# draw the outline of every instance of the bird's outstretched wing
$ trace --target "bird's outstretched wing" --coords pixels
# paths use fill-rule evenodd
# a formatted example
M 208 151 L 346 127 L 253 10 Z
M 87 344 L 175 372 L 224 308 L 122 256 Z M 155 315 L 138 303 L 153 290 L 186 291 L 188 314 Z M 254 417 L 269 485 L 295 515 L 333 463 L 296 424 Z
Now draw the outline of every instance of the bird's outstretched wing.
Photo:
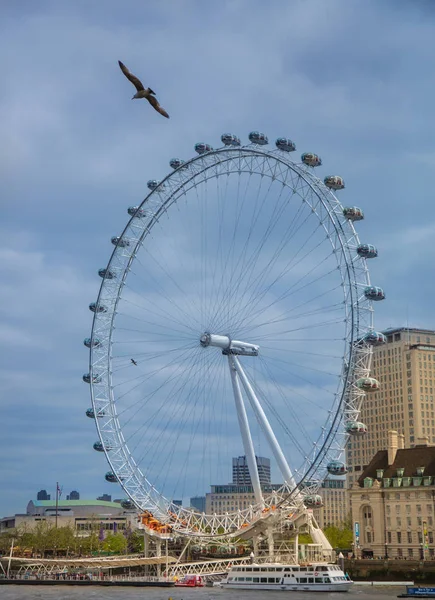
M 130 82 L 134 85 L 137 90 L 137 91 L 141 91 L 145 89 L 141 81 L 129 71 L 127 67 L 120 61 L 118 61 L 120 67 L 123 73 Z
M 167 118 L 169 118 L 169 114 L 161 107 L 158 101 L 155 97 L 156 96 L 148 96 L 147 99 L 154 109 L 162 115 Z

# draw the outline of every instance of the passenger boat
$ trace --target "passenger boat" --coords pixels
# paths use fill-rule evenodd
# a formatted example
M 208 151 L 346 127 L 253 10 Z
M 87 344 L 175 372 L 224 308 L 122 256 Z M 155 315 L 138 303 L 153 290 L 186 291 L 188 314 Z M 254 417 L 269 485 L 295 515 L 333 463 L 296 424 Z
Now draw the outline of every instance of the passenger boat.
M 204 582 L 201 577 L 202 576 L 194 575 L 187 575 L 180 580 L 175 583 L 176 588 L 177 587 L 204 587 Z
M 337 565 L 322 563 L 304 565 L 269 563 L 238 566 L 233 566 L 221 584 L 223 588 L 241 589 L 299 591 L 347 592 L 352 587 L 353 583 Z

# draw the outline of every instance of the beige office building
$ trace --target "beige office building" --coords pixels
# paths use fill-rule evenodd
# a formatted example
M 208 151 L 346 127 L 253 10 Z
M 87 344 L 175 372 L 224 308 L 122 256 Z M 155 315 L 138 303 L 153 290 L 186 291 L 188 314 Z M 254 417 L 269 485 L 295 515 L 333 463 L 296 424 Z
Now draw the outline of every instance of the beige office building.
M 413 448 L 417 443 L 418 438 L 427 437 L 430 444 L 435 443 L 435 422 L 434 405 L 435 383 L 435 331 L 419 329 L 395 328 L 383 332 L 387 338 L 387 343 L 374 348 L 371 375 L 380 382 L 380 390 L 375 393 L 367 394 L 364 400 L 359 420 L 368 426 L 368 433 L 360 437 L 353 437 L 349 440 L 346 451 L 346 458 L 349 469 L 348 480 L 349 487 L 360 477 L 362 471 L 369 463 L 378 450 L 386 448 L 388 443 L 387 434 L 389 430 L 395 430 L 404 435 L 404 448 Z
M 318 493 L 322 496 L 323 504 L 322 508 L 314 509 L 313 512 L 317 522 L 322 529 L 329 525 L 340 527 L 345 523 L 349 521 L 350 516 L 347 489 L 345 487 L 345 481 L 342 479 L 326 479 L 322 484 L 322 488 Z
M 435 446 L 427 446 L 427 439 L 418 440 L 413 448 L 402 449 L 403 438 L 394 431 L 390 431 L 387 435 L 389 442 L 385 450 L 378 451 L 350 490 L 354 531 L 354 552 L 357 557 L 376 557 L 419 559 L 433 559 L 435 555 L 434 530 L 435 484 Z

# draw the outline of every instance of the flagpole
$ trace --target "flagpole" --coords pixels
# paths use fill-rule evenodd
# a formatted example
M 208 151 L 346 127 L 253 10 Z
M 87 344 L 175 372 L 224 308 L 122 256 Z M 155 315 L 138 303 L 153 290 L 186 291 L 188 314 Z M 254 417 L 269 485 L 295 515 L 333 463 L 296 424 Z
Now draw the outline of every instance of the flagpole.
M 56 502 L 55 521 L 55 528 L 57 528 L 58 524 L 58 509 L 59 491 L 59 484 L 57 481 L 56 486 Z

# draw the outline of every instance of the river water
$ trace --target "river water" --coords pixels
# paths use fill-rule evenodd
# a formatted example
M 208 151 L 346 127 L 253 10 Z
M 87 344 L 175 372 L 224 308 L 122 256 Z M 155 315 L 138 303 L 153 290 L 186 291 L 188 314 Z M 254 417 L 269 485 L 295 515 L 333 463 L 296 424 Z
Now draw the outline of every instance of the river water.
M 216 600 L 309 600 L 313 599 L 322 600 L 384 600 L 396 598 L 398 594 L 405 592 L 405 586 L 354 586 L 353 590 L 347 593 L 290 592 L 227 590 L 216 588 L 177 589 L 141 588 L 127 588 L 105 587 L 88 588 L 56 586 L 50 587 L 16 586 L 0 586 L 0 600 L 7 600 L 163 600 Z

